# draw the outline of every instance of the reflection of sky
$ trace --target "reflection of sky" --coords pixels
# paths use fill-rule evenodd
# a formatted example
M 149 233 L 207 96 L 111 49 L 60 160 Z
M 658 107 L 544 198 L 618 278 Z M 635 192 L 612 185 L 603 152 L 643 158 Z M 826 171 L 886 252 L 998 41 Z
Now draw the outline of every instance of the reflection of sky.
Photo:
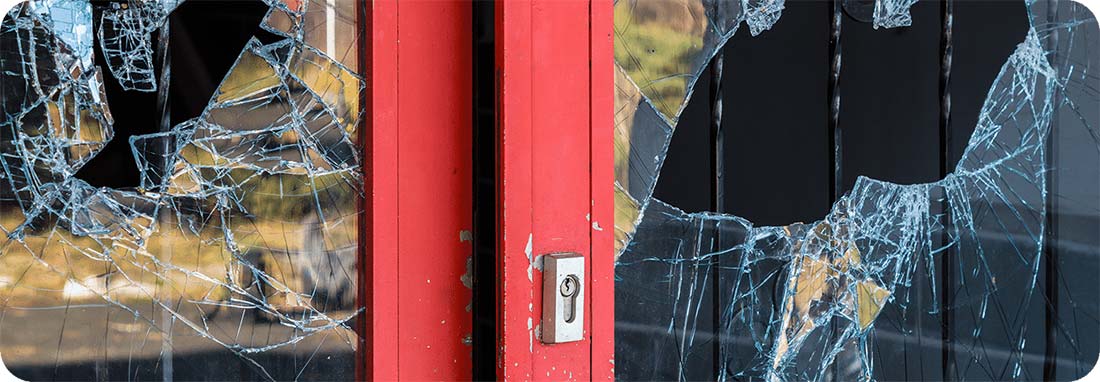
M 83 0 L 48 0 L 41 2 L 31 2 L 35 5 L 35 10 L 42 14 L 48 13 L 53 23 L 53 29 L 57 37 L 70 48 L 72 49 L 85 68 L 91 67 L 93 55 L 92 10 L 90 2 Z

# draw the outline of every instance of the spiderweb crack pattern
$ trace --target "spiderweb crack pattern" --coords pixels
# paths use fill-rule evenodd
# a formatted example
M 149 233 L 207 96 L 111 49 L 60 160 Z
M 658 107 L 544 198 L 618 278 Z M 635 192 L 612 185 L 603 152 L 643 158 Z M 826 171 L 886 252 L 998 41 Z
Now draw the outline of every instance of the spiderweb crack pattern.
M 271 44 L 250 40 L 200 116 L 158 133 L 132 136 L 129 142 L 142 179 L 137 189 L 94 188 L 73 175 L 114 137 L 112 111 L 105 94 L 101 64 L 105 64 L 125 90 L 152 91 L 157 89 L 151 34 L 163 25 L 180 0 L 114 2 L 102 11 L 98 30 L 93 34 L 93 4 L 83 0 L 34 0 L 17 5 L 0 26 L 0 62 L 3 99 L 0 123 L 0 197 L 5 238 L 0 244 L 0 310 L 5 311 L 4 328 L 25 327 L 37 311 L 69 310 L 75 304 L 125 313 L 110 322 L 136 328 L 120 334 L 109 330 L 94 357 L 112 358 L 107 353 L 121 350 L 123 359 L 147 352 L 149 341 L 164 343 L 159 355 L 206 346 L 197 343 L 213 344 L 237 355 L 266 378 L 298 378 L 317 352 L 335 347 L 353 351 L 359 339 L 348 324 L 364 310 L 355 303 L 358 198 L 362 195 L 361 157 L 356 143 L 364 79 L 355 71 L 355 39 L 325 37 L 325 23 L 354 24 L 354 11 L 328 9 L 332 2 L 271 0 L 262 26 L 284 38 Z M 77 360 L 88 355 L 61 345 L 66 335 L 64 320 L 59 328 L 46 326 L 40 330 L 56 330 L 58 341 L 29 347 L 25 359 Z M 280 350 L 303 352 L 309 357 L 289 374 L 269 374 L 274 358 L 255 357 Z M 272 323 L 264 337 L 242 333 L 251 321 Z M 107 61 L 97 64 L 91 52 L 97 40 Z M 9 366 L 17 353 L 5 352 Z M 313 45 L 318 39 L 329 43 L 319 48 Z
M 619 356 L 618 368 L 631 370 L 624 376 L 662 379 L 869 380 L 880 378 L 874 360 L 877 324 L 914 336 L 913 323 L 902 318 L 914 314 L 936 316 L 951 310 L 958 332 L 955 347 L 962 374 L 992 379 L 1039 379 L 1025 367 L 1026 347 L 1040 341 L 1029 313 L 1046 302 L 1037 290 L 1047 220 L 1048 172 L 1059 170 L 1048 167 L 1053 119 L 1060 118 L 1057 129 L 1080 129 L 1088 139 L 1072 142 L 1094 152 L 1100 149 L 1095 117 L 1080 108 L 1098 103 L 1091 66 L 1095 63 L 1096 20 L 1086 9 L 1073 3 L 1027 2 L 1030 30 L 1001 68 L 982 107 L 977 126 L 955 170 L 938 182 L 900 185 L 860 176 L 851 190 L 838 198 L 822 221 L 761 228 L 740 217 L 712 212 L 689 213 L 651 197 L 679 117 L 705 65 L 745 21 L 753 36 L 775 26 L 782 9 L 782 2 L 673 1 L 651 2 L 620 0 L 615 5 L 616 63 L 616 171 L 617 325 L 639 330 L 657 327 L 668 340 L 650 349 L 627 349 L 630 359 Z M 889 28 L 911 24 L 908 9 L 915 1 L 875 1 L 874 25 Z M 950 289 L 938 288 L 937 263 L 949 260 L 959 270 Z M 913 298 L 930 285 L 931 293 L 951 293 L 954 306 L 938 306 L 939 296 L 921 303 Z M 1011 350 L 1005 357 L 990 357 L 994 344 Z M 764 18 L 754 4 L 771 4 Z M 677 370 L 662 370 L 652 364 L 676 365 Z M 713 323 L 707 310 L 718 310 Z M 672 12 L 677 6 L 696 11 Z

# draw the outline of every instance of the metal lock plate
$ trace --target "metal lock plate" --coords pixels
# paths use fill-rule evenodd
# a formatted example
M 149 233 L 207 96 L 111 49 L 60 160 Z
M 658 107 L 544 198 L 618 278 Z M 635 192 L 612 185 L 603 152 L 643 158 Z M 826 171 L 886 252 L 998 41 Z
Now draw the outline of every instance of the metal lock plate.
M 541 326 L 541 342 L 546 343 L 559 343 L 583 340 L 584 298 L 584 283 L 585 277 L 584 256 L 574 253 L 563 254 L 551 254 L 543 256 L 543 314 Z

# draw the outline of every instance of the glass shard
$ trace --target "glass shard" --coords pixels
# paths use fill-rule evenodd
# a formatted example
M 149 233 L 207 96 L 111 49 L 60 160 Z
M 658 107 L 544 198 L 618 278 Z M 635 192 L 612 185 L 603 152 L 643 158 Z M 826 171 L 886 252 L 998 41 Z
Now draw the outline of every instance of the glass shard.
M 1047 239 L 1053 217 L 1048 198 L 1069 199 L 1079 215 L 1099 212 L 1097 187 L 1049 180 L 1050 173 L 1077 167 L 1095 177 L 1094 161 L 1051 167 L 1052 160 L 1069 152 L 1088 159 L 1100 152 L 1095 74 L 1097 22 L 1087 10 L 1072 2 L 1028 2 L 1031 30 L 1003 65 L 986 98 L 977 124 L 960 162 L 942 181 L 904 186 L 860 176 L 852 190 L 840 196 L 822 220 L 771 227 L 756 226 L 741 217 L 713 212 L 687 213 L 652 196 L 678 122 L 679 114 L 705 64 L 737 28 L 731 19 L 746 20 L 753 35 L 774 25 L 783 2 L 744 2 L 744 15 L 735 2 L 703 2 L 704 12 L 658 12 L 646 7 L 680 7 L 691 2 L 616 3 L 616 93 L 615 104 L 617 377 L 625 379 L 661 379 L 869 380 L 886 378 L 876 353 L 895 345 L 898 337 L 919 337 L 924 325 L 950 313 L 955 330 L 955 360 L 963 379 L 1039 379 L 1034 353 L 1043 351 L 1042 313 L 1046 308 L 1040 268 L 1049 245 L 1067 245 Z M 889 28 L 911 24 L 910 1 L 875 1 L 874 26 Z M 1092 312 L 1098 302 L 1082 296 L 1068 304 Z M 659 45 L 655 40 L 696 35 L 695 42 Z M 939 270 L 946 261 L 956 270 L 945 287 Z M 690 25 L 716 27 L 714 43 Z M 1081 360 L 1086 372 L 1095 354 L 1071 354 L 1064 357 Z M 1077 347 L 1081 340 L 1065 333 L 1061 338 Z M 1098 248 L 1087 247 L 1078 256 L 1093 256 Z M 940 306 L 941 294 L 949 294 L 950 306 Z M 734 120 L 722 128 L 740 128 Z
M 154 74 L 152 33 L 161 27 L 166 20 L 170 12 L 178 6 L 180 0 L 158 0 L 156 1 L 135 1 L 120 3 L 111 3 L 111 7 L 102 11 L 98 33 L 98 40 L 105 57 L 108 68 L 124 89 L 151 92 L 156 90 L 156 74 Z
M 875 0 L 874 4 L 873 23 L 874 28 L 892 28 L 904 26 L 908 26 L 912 24 L 912 18 L 910 14 L 910 9 L 918 0 Z

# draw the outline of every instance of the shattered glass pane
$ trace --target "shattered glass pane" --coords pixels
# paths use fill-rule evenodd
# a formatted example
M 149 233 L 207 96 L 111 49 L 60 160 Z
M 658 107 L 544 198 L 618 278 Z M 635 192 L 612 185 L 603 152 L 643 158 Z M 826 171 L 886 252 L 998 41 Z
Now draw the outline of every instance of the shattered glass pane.
M 748 26 L 752 36 L 756 36 L 772 27 L 781 15 L 784 5 L 784 0 L 750 0 L 746 2 L 747 4 L 747 11 L 745 15 L 745 21 Z
M 110 105 L 104 87 L 104 64 L 125 90 L 157 91 L 166 77 L 152 64 L 159 48 L 153 38 L 182 1 L 170 0 L 93 3 L 86 0 L 34 0 L 14 6 L 0 26 L 0 93 L 0 215 L 0 352 L 6 366 L 25 379 L 224 379 L 349 379 L 353 370 L 352 355 L 360 339 L 351 324 L 363 310 L 356 302 L 359 198 L 363 195 L 358 124 L 363 115 L 358 102 L 366 81 L 358 72 L 354 2 L 269 0 L 265 28 L 279 32 L 277 42 L 249 41 L 199 116 L 156 133 L 130 136 L 128 143 L 140 173 L 139 188 L 96 188 L 74 175 L 116 137 L 113 114 L 126 113 L 126 105 Z M 201 366 L 229 355 L 241 361 L 228 368 Z M 98 62 L 92 50 L 98 43 L 106 62 Z
M 738 4 L 728 1 L 669 0 L 665 1 L 619 0 L 614 5 L 615 57 L 619 69 L 624 71 L 656 111 L 673 126 L 678 118 L 702 69 L 721 45 L 733 35 L 742 21 L 747 24 L 752 34 L 756 35 L 768 29 L 778 20 L 783 8 L 783 0 L 753 0 Z
M 156 87 L 153 63 L 153 43 L 150 35 L 166 22 L 168 15 L 178 4 L 178 0 L 160 0 L 125 3 L 111 3 L 111 8 L 102 11 L 98 34 L 98 40 L 101 45 L 108 67 L 125 90 L 155 91 Z
M 912 17 L 909 10 L 918 0 L 843 0 L 842 5 L 847 15 L 862 22 L 871 23 L 874 29 L 885 28 L 894 28 L 912 25 Z
M 876 29 L 880 27 L 887 28 L 892 28 L 911 25 L 912 19 L 910 13 L 910 9 L 918 0 L 875 0 L 874 6 L 873 25 Z
M 745 20 L 753 36 L 771 28 L 799 28 L 777 21 L 783 2 L 725 1 L 619 1 L 615 5 L 616 71 L 615 120 L 617 332 L 635 333 L 617 337 L 616 373 L 621 379 L 694 380 L 762 379 L 774 381 L 895 379 L 890 358 L 881 358 L 899 335 L 926 341 L 939 358 L 940 338 L 921 338 L 921 319 L 932 323 L 951 317 L 956 378 L 967 380 L 1043 379 L 1044 340 L 1044 312 L 1053 312 L 1060 349 L 1055 363 L 1077 374 L 1058 374 L 1060 380 L 1090 371 L 1095 360 L 1095 335 L 1076 332 L 1077 319 L 1097 325 L 1095 294 L 1061 298 L 1061 309 L 1045 298 L 1044 258 L 1054 245 L 1066 256 L 1096 257 L 1100 246 L 1049 239 L 1053 224 L 1078 215 L 1094 223 L 1100 209 L 1097 187 L 1059 179 L 1077 176 L 1095 180 L 1100 142 L 1096 65 L 1097 21 L 1089 11 L 1074 2 L 1026 2 L 1031 29 L 1004 63 L 983 104 L 978 122 L 958 165 L 942 181 L 905 185 L 860 177 L 852 189 L 835 200 L 829 213 L 818 221 L 777 226 L 757 226 L 742 217 L 714 212 L 687 213 L 652 196 L 681 113 L 707 63 Z M 909 1 L 875 0 L 872 20 L 875 28 L 910 25 Z M 726 118 L 723 129 L 738 129 L 736 118 Z M 1090 283 L 1094 280 L 1072 279 L 1062 283 Z M 940 374 L 909 378 L 942 379 Z M 954 272 L 941 275 L 945 262 Z M 799 171 L 777 166 L 776 171 Z M 1059 228 L 1055 234 L 1078 228 Z

